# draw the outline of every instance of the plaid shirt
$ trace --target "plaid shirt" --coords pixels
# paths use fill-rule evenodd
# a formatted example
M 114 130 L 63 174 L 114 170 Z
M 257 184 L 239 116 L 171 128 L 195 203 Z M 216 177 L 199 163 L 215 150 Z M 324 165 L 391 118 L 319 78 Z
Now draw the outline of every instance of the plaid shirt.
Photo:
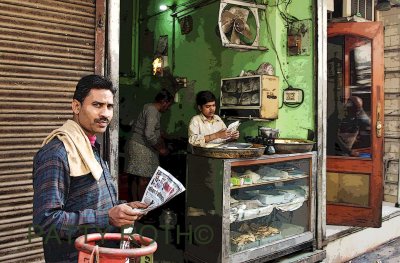
M 75 238 L 86 233 L 101 232 L 99 231 L 115 232 L 115 228 L 109 226 L 108 210 L 112 207 L 117 204 L 117 195 L 115 186 L 112 181 L 107 164 L 100 158 L 98 150 L 93 146 L 93 150 L 96 158 L 103 168 L 103 174 L 97 182 L 91 174 L 72 178 L 69 174 L 69 167 L 66 150 L 62 142 L 58 139 L 54 139 L 39 150 L 34 159 L 33 174 L 34 199 L 33 202 L 33 222 L 36 233 L 43 237 L 43 246 L 45 254 L 46 262 L 76 262 L 78 253 L 74 247 Z

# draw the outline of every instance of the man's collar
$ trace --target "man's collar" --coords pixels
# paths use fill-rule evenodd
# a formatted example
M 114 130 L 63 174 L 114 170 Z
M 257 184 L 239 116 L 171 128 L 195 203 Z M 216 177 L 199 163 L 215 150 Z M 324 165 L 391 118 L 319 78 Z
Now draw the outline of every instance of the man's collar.
M 101 148 L 100 142 L 99 144 L 96 140 L 94 144 L 95 145 L 91 145 L 92 147 L 93 148 L 97 150 L 99 153 L 100 151 L 100 146 Z

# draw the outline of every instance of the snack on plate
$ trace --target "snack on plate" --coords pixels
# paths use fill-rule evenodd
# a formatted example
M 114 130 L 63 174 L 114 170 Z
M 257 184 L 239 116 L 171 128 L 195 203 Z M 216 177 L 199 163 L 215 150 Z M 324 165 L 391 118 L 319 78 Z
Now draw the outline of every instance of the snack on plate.
M 232 238 L 232 242 L 235 244 L 238 244 L 233 242 L 247 242 L 253 239 L 249 239 L 249 236 L 254 237 L 254 241 L 258 240 L 280 233 L 279 229 L 276 228 L 271 226 L 260 225 L 253 223 L 250 224 L 244 223 L 239 227 L 238 231 L 243 234 L 235 238 Z
M 257 241 L 254 235 L 250 233 L 251 234 L 243 234 L 235 238 L 231 238 L 232 243 L 236 245 L 242 245 Z
M 274 234 L 278 234 L 281 232 L 276 228 L 268 226 L 260 226 L 260 227 L 253 229 L 252 232 L 257 239 L 261 239 L 269 236 Z

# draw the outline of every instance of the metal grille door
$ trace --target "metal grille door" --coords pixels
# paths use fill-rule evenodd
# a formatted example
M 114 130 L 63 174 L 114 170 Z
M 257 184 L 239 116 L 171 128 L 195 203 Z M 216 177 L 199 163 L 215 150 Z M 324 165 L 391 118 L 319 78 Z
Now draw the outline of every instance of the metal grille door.
M 32 221 L 32 160 L 41 143 L 48 133 L 61 125 L 71 117 L 71 100 L 76 83 L 82 76 L 96 72 L 101 73 L 103 69 L 104 49 L 104 1 L 88 0 L 0 0 L 0 143 L 0 262 L 29 262 L 42 257 L 42 247 L 40 237 L 28 241 L 28 228 Z

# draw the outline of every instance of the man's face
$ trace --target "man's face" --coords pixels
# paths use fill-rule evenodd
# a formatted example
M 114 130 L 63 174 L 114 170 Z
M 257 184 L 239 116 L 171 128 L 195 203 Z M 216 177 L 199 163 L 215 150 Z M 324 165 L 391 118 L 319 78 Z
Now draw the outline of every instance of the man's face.
M 215 101 L 211 101 L 213 102 L 209 102 L 201 106 L 199 106 L 199 109 L 203 115 L 207 118 L 211 118 L 213 117 L 215 113 L 216 107 Z
M 172 103 L 172 101 L 170 102 L 166 101 L 162 101 L 161 106 L 160 112 L 161 110 L 161 112 L 165 112 L 171 107 Z
M 352 101 L 349 100 L 345 105 L 345 114 L 350 117 L 354 117 L 360 113 L 361 109 L 362 108 L 359 108 L 357 104 L 356 104 Z
M 87 135 L 93 135 L 99 133 L 104 133 L 113 116 L 113 95 L 111 91 L 104 89 L 92 89 L 84 100 L 82 104 L 78 100 L 73 100 L 72 104 L 72 108 L 74 113 L 74 119 L 82 128 Z

